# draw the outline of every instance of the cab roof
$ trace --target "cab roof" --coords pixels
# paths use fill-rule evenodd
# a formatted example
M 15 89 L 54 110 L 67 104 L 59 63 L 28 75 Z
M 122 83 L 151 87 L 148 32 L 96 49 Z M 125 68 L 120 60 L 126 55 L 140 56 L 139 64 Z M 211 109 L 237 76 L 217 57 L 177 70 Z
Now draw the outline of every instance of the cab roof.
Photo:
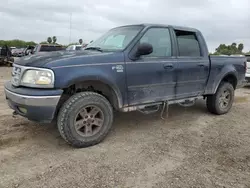
M 141 24 L 137 24 L 129 25 L 119 26 L 122 27 L 127 27 L 134 26 L 149 27 L 171 27 L 175 29 L 176 30 L 180 30 L 194 32 L 199 32 L 199 30 L 194 28 L 181 26 L 170 25 L 162 24 L 153 24 L 147 23 L 143 23 Z M 117 28 L 119 28 L 118 26 Z

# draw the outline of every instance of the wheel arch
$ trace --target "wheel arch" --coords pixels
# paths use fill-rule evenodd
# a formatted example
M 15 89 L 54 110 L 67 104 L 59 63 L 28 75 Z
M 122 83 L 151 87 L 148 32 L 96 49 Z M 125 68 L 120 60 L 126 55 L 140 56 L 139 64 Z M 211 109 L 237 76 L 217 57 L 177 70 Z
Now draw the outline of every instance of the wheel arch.
M 215 89 L 215 93 L 218 89 L 219 85 L 223 82 L 227 82 L 233 85 L 233 88 L 236 89 L 237 84 L 238 80 L 236 75 L 235 72 L 231 72 L 227 73 L 223 76 L 222 77 L 220 81 L 220 83 L 219 81 Z
M 92 79 L 94 78 L 90 79 L 77 80 L 66 87 L 64 89 L 64 93 L 66 93 L 72 95 L 72 94 L 84 91 L 93 91 L 98 93 L 106 97 L 113 107 L 116 109 L 122 108 L 123 104 L 122 96 L 118 88 L 112 83 L 106 80 L 102 79 Z

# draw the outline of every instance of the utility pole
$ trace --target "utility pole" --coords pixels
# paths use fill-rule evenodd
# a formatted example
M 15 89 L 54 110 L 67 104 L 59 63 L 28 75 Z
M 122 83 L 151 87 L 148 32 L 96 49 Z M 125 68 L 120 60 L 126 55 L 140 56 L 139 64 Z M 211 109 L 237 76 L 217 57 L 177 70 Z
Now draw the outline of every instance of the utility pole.
M 69 45 L 71 42 L 71 36 L 72 22 L 72 13 L 70 13 L 70 32 L 69 41 Z

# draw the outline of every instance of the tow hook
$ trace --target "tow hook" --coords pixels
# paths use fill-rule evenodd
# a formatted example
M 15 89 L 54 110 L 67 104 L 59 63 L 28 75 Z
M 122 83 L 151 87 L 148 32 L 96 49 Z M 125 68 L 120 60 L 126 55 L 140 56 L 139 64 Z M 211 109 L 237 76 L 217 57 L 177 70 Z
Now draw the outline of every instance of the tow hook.
M 15 111 L 13 111 L 12 116 L 13 117 L 14 117 L 19 114 Z

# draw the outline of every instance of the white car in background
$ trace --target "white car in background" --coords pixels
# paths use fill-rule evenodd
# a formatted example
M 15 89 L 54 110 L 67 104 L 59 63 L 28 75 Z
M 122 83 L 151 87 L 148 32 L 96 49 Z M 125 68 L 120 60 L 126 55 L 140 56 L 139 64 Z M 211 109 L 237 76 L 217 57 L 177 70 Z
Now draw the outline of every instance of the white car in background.
M 245 78 L 247 82 L 247 86 L 248 85 L 250 84 L 250 55 L 246 55 L 247 59 L 247 68 Z
M 81 50 L 82 49 L 82 45 L 71 45 L 67 47 L 66 50 L 69 51 Z

